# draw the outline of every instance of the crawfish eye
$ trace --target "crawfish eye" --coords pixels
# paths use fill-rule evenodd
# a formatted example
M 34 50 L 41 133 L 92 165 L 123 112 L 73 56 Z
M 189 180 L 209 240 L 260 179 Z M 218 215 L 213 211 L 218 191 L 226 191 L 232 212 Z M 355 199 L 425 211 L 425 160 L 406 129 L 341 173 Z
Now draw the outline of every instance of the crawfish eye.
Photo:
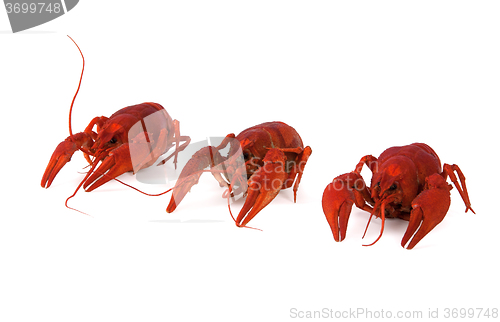
M 113 137 L 108 143 L 111 144 L 113 144 L 117 142 L 117 139 Z
M 397 187 L 397 185 L 396 184 L 392 184 L 389 189 L 391 190 L 395 190 Z

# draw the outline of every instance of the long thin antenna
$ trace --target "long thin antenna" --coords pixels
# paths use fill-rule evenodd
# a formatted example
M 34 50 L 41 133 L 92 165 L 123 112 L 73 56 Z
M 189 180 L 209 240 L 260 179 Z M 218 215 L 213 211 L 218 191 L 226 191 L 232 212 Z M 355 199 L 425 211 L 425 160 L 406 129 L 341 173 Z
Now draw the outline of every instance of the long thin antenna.
M 82 69 L 81 73 L 77 90 L 73 98 L 70 109 L 69 114 L 69 131 L 70 135 L 73 135 L 72 130 L 72 111 L 74 103 L 80 89 L 81 84 L 83 76 L 85 64 L 85 59 L 81 50 L 77 43 L 68 35 L 66 36 L 69 37 L 77 47 L 82 57 L 83 62 Z

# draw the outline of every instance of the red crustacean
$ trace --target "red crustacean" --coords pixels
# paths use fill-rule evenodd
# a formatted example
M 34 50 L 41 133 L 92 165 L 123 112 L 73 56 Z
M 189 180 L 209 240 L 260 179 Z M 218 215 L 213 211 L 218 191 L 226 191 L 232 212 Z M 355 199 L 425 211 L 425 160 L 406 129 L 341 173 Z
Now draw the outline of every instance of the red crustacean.
M 409 242 L 407 248 L 411 249 L 437 225 L 443 220 L 450 206 L 450 191 L 453 187 L 445 181 L 449 177 L 457 189 L 465 204 L 466 208 L 465 212 L 472 210 L 465 182 L 465 177 L 458 166 L 445 164 L 441 167 L 440 159 L 433 149 L 424 143 L 415 143 L 410 145 L 389 148 L 382 153 L 378 159 L 370 155 L 364 156 L 357 165 L 354 171 L 336 177 L 326 188 L 323 194 L 322 204 L 325 215 L 336 241 L 342 241 L 345 237 L 350 213 L 354 203 L 358 208 L 371 213 L 370 220 L 373 216 L 380 217 L 382 221 L 380 235 L 370 246 L 379 240 L 384 230 L 385 218 L 398 218 L 409 221 L 408 226 L 401 243 L 402 248 Z M 360 174 L 364 164 L 372 171 L 371 184 L 368 188 Z M 365 231 L 368 229 L 369 221 Z
M 41 181 L 41 186 L 46 188 L 50 187 L 55 177 L 65 164 L 70 161 L 73 154 L 78 150 L 82 151 L 91 168 L 77 189 L 82 185 L 86 191 L 91 191 L 124 173 L 131 171 L 136 172 L 155 163 L 161 155 L 165 153 L 175 145 L 175 150 L 172 154 L 161 162 L 163 164 L 173 156 L 175 165 L 178 153 L 184 149 L 190 142 L 190 137 L 180 135 L 179 124 L 178 120 L 173 120 L 160 104 L 148 102 L 127 107 L 120 109 L 109 117 L 95 117 L 89 124 L 83 132 L 73 134 L 71 127 L 71 111 L 82 80 L 84 67 L 83 66 L 78 88 L 71 105 L 69 123 L 70 136 L 60 143 L 56 148 L 47 166 Z M 85 67 L 85 61 L 80 49 L 75 42 L 81 54 Z M 100 166 L 96 168 L 100 161 Z M 180 145 L 181 140 L 184 144 Z
M 227 193 L 237 194 L 246 193 L 246 200 L 235 221 L 238 226 L 244 226 L 275 198 L 280 190 L 293 187 L 295 201 L 298 187 L 307 161 L 312 152 L 309 146 L 305 147 L 300 136 L 294 128 L 282 122 L 268 122 L 248 128 L 236 136 L 232 134 L 227 135 L 218 147 L 211 146 L 205 147 L 196 152 L 184 167 L 174 188 L 167 212 L 173 212 L 193 185 L 197 184 L 203 170 L 210 166 L 210 171 L 222 187 L 228 187 Z M 225 148 L 229 144 L 228 157 L 223 157 L 219 151 Z M 227 181 L 223 178 L 221 174 L 225 176 Z

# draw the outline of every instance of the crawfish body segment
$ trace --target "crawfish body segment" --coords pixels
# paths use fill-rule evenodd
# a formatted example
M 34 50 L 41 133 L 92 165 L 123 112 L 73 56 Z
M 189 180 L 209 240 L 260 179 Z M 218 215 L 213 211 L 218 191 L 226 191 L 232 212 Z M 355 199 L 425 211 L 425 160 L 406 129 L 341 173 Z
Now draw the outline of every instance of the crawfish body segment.
M 246 129 L 236 136 L 236 140 L 240 143 L 245 159 L 253 158 L 259 165 L 263 164 L 264 157 L 271 148 L 283 149 L 288 161 L 292 163 L 297 153 L 292 152 L 295 149 L 303 149 L 304 146 L 301 138 L 294 128 L 282 122 L 266 122 Z M 233 155 L 239 147 L 237 145 L 233 145 L 230 150 L 229 156 Z
M 450 203 L 450 194 L 451 186 L 446 183 L 446 179 L 449 175 L 466 205 L 466 211 L 471 208 L 464 177 L 457 165 L 450 166 L 446 164 L 442 167 L 438 156 L 432 148 L 422 143 L 415 143 L 410 145 L 386 149 L 378 158 L 371 156 L 363 156 L 353 172 L 336 177 L 332 183 L 328 185 L 323 194 L 323 209 L 336 241 L 342 241 L 345 237 L 349 216 L 353 203 L 359 208 L 371 213 L 370 219 L 374 216 L 382 219 L 381 233 L 375 242 L 382 236 L 385 218 L 399 218 L 410 222 L 402 241 L 403 248 L 409 241 L 408 249 L 412 248 L 438 224 L 442 221 L 448 210 Z M 372 181 L 368 188 L 360 174 L 363 165 L 367 165 L 372 172 Z M 456 177 L 454 172 L 458 172 L 460 181 Z

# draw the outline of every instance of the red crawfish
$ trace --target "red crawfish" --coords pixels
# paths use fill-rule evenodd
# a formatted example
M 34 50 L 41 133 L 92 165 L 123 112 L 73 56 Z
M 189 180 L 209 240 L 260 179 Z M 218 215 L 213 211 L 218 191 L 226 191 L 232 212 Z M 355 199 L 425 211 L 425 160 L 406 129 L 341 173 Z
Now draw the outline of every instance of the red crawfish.
M 77 189 L 82 185 L 86 191 L 91 191 L 126 172 L 136 172 L 155 163 L 159 157 L 175 146 L 175 151 L 168 157 L 161 162 L 161 165 L 174 156 L 174 161 L 176 165 L 178 153 L 184 149 L 191 142 L 189 137 L 180 135 L 179 121 L 173 120 L 160 104 L 149 102 L 130 106 L 120 109 L 109 117 L 102 116 L 93 118 L 83 132 L 73 134 L 71 124 L 71 115 L 74 102 L 79 90 L 85 65 L 85 58 L 75 41 L 83 60 L 83 65 L 78 88 L 70 108 L 69 125 L 70 136 L 58 145 L 52 155 L 41 180 L 41 187 L 49 188 L 56 176 L 77 150 L 82 151 L 91 168 Z
M 244 226 L 272 201 L 282 189 L 293 187 L 295 201 L 298 188 L 307 161 L 312 152 L 309 146 L 305 147 L 300 136 L 294 128 L 282 122 L 268 122 L 248 128 L 238 135 L 228 134 L 218 147 L 212 146 L 205 147 L 196 152 L 184 167 L 174 188 L 167 212 L 173 212 L 190 189 L 197 184 L 203 170 L 208 167 L 221 186 L 229 189 L 227 193 L 237 194 L 244 193 L 246 200 L 235 221 L 238 226 Z M 228 157 L 223 157 L 219 151 L 225 148 L 229 144 Z
M 466 206 L 465 212 L 472 210 L 465 182 L 465 177 L 457 165 L 444 164 L 442 168 L 439 157 L 433 149 L 424 143 L 415 143 L 410 145 L 388 148 L 378 158 L 368 155 L 361 158 L 354 171 L 336 177 L 326 188 L 323 195 L 322 204 L 325 215 L 336 241 L 342 241 L 345 237 L 350 213 L 353 205 L 372 214 L 370 220 L 373 216 L 380 217 L 382 221 L 380 235 L 370 246 L 379 240 L 384 230 L 385 218 L 399 218 L 410 222 L 401 242 L 402 248 L 409 242 L 407 248 L 411 249 L 435 227 L 443 220 L 450 206 L 450 191 L 453 187 L 446 182 L 448 176 L 458 191 Z M 367 187 L 360 173 L 364 164 L 372 171 L 371 187 Z M 369 221 L 365 231 L 368 229 Z

